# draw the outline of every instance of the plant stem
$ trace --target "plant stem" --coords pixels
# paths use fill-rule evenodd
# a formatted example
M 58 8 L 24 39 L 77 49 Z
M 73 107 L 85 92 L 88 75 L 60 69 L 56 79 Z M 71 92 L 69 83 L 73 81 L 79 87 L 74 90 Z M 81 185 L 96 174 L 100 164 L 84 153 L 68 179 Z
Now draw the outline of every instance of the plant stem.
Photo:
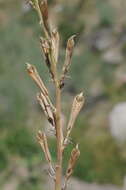
M 57 144 L 57 158 L 56 173 L 55 189 L 56 190 L 61 190 L 61 185 L 62 169 L 62 151 L 63 135 L 61 121 L 61 91 L 59 87 L 59 83 L 57 79 L 55 85 L 56 89 L 56 128 Z
M 60 82 L 58 75 L 57 64 L 57 63 L 52 52 L 51 50 L 50 54 L 52 65 L 52 67 L 54 75 L 55 92 L 56 102 L 56 111 L 55 116 L 56 132 L 57 149 L 57 159 L 56 168 L 55 185 L 55 190 L 61 190 L 62 188 L 62 161 L 63 145 L 63 133 L 61 121 L 61 93 L 60 84 L 59 86 Z

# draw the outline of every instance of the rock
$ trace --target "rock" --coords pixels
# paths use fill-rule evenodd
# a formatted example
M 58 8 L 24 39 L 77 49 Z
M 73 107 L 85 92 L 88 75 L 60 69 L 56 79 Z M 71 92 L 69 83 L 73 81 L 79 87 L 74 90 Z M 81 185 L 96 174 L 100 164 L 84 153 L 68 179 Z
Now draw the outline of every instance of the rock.
M 102 58 L 103 56 L 103 59 L 106 63 L 117 64 L 121 63 L 123 59 L 123 57 L 121 53 L 121 48 L 119 47 L 113 47 L 115 48 L 108 49 L 108 50 L 104 52 Z
M 102 28 L 104 29 L 100 29 L 95 32 L 92 33 L 88 38 L 88 44 L 90 47 L 99 51 L 101 51 L 105 50 L 111 46 L 112 46 L 112 45 L 115 41 L 115 35 L 114 37 L 113 32 L 112 30 L 107 28 Z
M 117 140 L 117 141 L 121 142 L 125 142 L 126 140 L 126 102 L 122 102 L 122 103 L 117 104 L 113 109 L 110 114 L 109 117 L 109 121 L 111 133 Z

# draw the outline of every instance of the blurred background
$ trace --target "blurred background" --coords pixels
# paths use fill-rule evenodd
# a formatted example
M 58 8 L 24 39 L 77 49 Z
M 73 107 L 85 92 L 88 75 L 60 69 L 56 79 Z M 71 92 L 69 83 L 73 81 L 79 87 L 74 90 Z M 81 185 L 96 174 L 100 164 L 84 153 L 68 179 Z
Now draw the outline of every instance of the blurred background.
M 77 34 L 76 45 L 71 67 L 70 76 L 66 81 L 62 103 L 64 123 L 66 123 L 68 118 L 73 97 L 81 91 L 84 91 L 86 102 L 84 108 L 79 116 L 72 134 L 73 143 L 79 142 L 79 146 L 81 151 L 81 155 L 76 167 L 73 178 L 68 189 L 91 190 L 126 190 L 126 106 L 126 0 L 62 0 L 49 0 L 49 5 L 51 21 L 53 25 L 58 26 L 61 36 L 60 64 L 62 65 L 64 57 L 66 41 L 72 34 Z M 38 18 L 36 14 L 25 1 L 9 0 L 0 0 L 0 184 L 1 190 L 37 190 L 52 189 L 48 187 L 47 168 L 43 153 L 36 141 L 36 132 L 40 129 L 45 129 L 50 137 L 50 148 L 54 162 L 56 160 L 55 149 L 55 139 L 51 137 L 47 123 L 36 100 L 36 92 L 39 91 L 26 73 L 25 63 L 28 62 L 35 65 L 48 87 L 53 97 L 54 91 L 50 81 L 47 69 L 43 61 L 39 45 L 39 39 L 41 32 L 38 22 Z M 73 145 L 71 145 L 67 148 L 64 160 L 64 172 L 67 166 L 67 161 Z

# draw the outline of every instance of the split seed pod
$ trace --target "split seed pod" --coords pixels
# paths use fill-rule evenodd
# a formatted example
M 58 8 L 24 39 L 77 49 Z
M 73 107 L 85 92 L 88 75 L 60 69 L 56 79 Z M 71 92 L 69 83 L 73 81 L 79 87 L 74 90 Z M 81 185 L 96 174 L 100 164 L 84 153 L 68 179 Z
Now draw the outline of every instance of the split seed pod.
M 46 160 L 49 162 L 51 162 L 51 156 L 49 150 L 47 141 L 47 137 L 46 136 L 44 132 L 43 134 L 40 130 L 37 135 L 37 139 L 45 155 Z
M 45 62 L 47 66 L 52 79 L 54 82 L 54 75 L 51 62 L 50 57 L 50 47 L 49 42 L 45 39 L 41 37 L 40 40 L 40 42 L 43 54 L 44 54 Z
M 78 159 L 80 155 L 80 150 L 78 148 L 78 143 L 75 148 L 74 147 L 71 153 L 70 159 L 68 165 L 68 167 L 66 173 L 66 179 L 68 180 L 72 174 L 73 172 L 73 170 Z
M 76 35 L 74 35 L 70 37 L 67 42 L 66 52 L 65 61 L 62 71 L 61 79 L 60 80 L 60 85 L 62 89 L 63 83 L 64 85 L 64 80 L 66 76 L 67 72 L 68 73 L 70 65 L 71 65 L 71 60 L 73 51 L 75 44 L 74 39 Z
M 37 138 L 38 142 L 40 145 L 44 153 L 46 160 L 48 162 L 50 169 L 50 171 L 53 175 L 55 173 L 54 169 L 53 169 L 51 156 L 48 145 L 47 138 L 45 134 L 46 133 L 44 133 L 40 131 L 39 131 L 37 135 Z
M 36 69 L 35 66 L 32 65 L 28 63 L 26 63 L 27 67 L 27 71 L 28 73 L 35 82 L 39 88 L 40 88 L 42 93 L 46 98 L 46 99 L 48 102 L 48 103 L 53 111 L 55 111 L 55 108 L 52 103 L 49 97 L 48 92 L 48 91 L 45 86 L 43 82 Z
M 46 95 L 45 97 L 42 93 L 38 93 L 40 94 L 37 94 L 37 99 L 44 112 L 44 113 L 47 118 L 47 119 L 52 126 L 55 127 L 55 125 L 53 113 L 51 106 L 48 102 L 47 97 L 46 99 Z
M 73 127 L 77 117 L 80 111 L 84 104 L 84 98 L 83 93 L 78 94 L 75 98 L 74 98 L 71 111 L 70 117 L 67 128 L 67 132 L 66 137 L 64 141 L 64 145 L 66 145 L 68 141 L 69 136 Z
M 35 66 L 32 65 L 28 63 L 26 63 L 27 67 L 27 71 L 28 73 L 35 82 L 37 85 L 41 90 L 44 95 L 48 95 L 48 92 L 44 84 L 37 71 L 35 67 Z

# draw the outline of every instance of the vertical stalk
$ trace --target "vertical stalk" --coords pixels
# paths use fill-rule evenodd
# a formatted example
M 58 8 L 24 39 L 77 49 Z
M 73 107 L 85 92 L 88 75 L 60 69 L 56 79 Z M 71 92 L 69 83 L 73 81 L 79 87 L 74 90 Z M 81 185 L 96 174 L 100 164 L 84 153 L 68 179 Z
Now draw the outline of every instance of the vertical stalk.
M 56 93 L 56 128 L 57 144 L 57 158 L 56 173 L 55 189 L 56 190 L 61 190 L 62 180 L 61 182 L 62 174 L 62 151 L 63 135 L 61 121 L 61 91 L 59 87 L 59 83 L 57 78 L 55 83 Z
M 56 111 L 57 109 L 56 114 L 56 120 L 57 136 L 57 158 L 56 173 L 56 179 L 55 186 L 55 190 L 61 190 L 61 181 L 62 165 L 62 145 L 61 138 L 62 140 L 61 133 L 61 117 L 60 119 L 61 115 L 60 117 L 61 109 L 60 101 L 61 99 L 61 95 L 60 91 L 58 87 L 56 87 Z

